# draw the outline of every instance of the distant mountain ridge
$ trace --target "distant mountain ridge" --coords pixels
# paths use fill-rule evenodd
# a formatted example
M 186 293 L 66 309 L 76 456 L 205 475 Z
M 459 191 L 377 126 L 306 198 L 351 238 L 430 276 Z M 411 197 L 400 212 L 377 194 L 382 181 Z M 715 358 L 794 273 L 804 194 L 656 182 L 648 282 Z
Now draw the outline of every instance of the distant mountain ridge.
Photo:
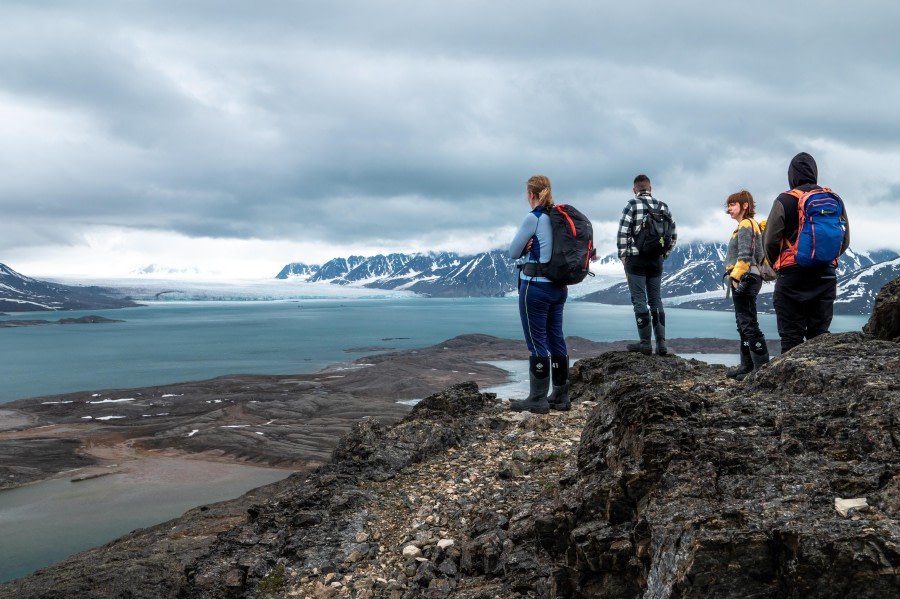
M 0 263 L 0 311 L 13 312 L 108 309 L 112 308 L 133 307 L 139 305 L 128 298 L 120 297 L 115 289 L 95 286 L 71 286 L 37 280 L 20 274 L 4 264 Z
M 515 265 L 503 250 L 495 250 L 468 256 L 462 256 L 453 252 L 444 252 L 432 254 L 407 254 L 395 253 L 370 257 L 354 256 L 333 259 L 320 266 L 297 263 L 288 264 L 276 275 L 276 279 L 291 279 L 340 285 L 351 285 L 377 289 L 410 291 L 432 297 L 483 297 L 502 296 L 515 289 L 516 274 Z
M 429 254 L 381 254 L 369 257 L 358 255 L 333 259 L 320 266 L 290 262 L 277 274 L 276 279 L 293 280 L 307 283 L 392 291 L 407 291 L 430 297 L 499 297 L 516 292 L 517 270 L 505 250 L 494 250 L 472 255 L 444 252 Z M 76 286 L 35 280 L 0 263 L 0 312 L 12 312 L 115 308 L 137 306 L 131 296 L 143 297 L 138 289 L 126 291 L 109 286 Z M 663 296 L 667 305 L 698 309 L 730 310 L 732 302 L 724 299 L 721 283 L 726 245 L 717 243 L 694 243 L 677 246 L 667 261 L 663 283 Z M 868 314 L 872 308 L 875 296 L 884 284 L 900 276 L 900 254 L 893 251 L 856 252 L 849 250 L 839 261 L 838 296 L 834 311 L 839 314 Z M 627 305 L 631 302 L 617 256 L 610 254 L 592 264 L 591 270 L 598 275 L 570 288 L 570 298 L 608 304 Z M 772 284 L 763 287 L 758 304 L 760 310 L 771 310 Z M 253 299 L 252 291 L 238 296 L 227 290 L 213 296 L 217 299 Z M 178 293 L 167 288 L 162 291 L 156 289 L 149 299 L 159 299 L 163 293 Z
M 516 266 L 503 249 L 472 255 L 462 255 L 451 252 L 424 254 L 393 253 L 368 257 L 356 255 L 331 260 L 320 266 L 301 263 L 288 263 L 275 278 L 387 290 L 405 290 L 432 297 L 499 297 L 516 291 Z M 698 309 L 730 309 L 731 303 L 723 297 L 722 284 L 723 264 L 727 248 L 725 244 L 699 242 L 677 246 L 666 262 L 663 283 L 663 296 L 669 304 Z M 855 252 L 849 249 L 838 263 L 839 297 L 835 307 L 836 312 L 847 314 L 868 314 L 878 291 L 884 283 L 900 275 L 899 255 L 894 251 Z M 595 262 L 591 270 L 614 274 L 601 283 L 592 285 L 591 279 L 570 289 L 570 297 L 587 301 L 620 305 L 631 304 L 627 287 L 616 255 L 610 254 Z M 760 299 L 760 309 L 770 309 L 771 285 L 766 285 Z

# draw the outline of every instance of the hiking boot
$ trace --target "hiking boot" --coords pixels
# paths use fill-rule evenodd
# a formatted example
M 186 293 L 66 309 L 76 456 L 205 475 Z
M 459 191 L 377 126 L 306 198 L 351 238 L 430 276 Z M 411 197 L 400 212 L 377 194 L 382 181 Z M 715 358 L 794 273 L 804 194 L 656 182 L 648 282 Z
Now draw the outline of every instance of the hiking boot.
M 562 385 L 554 385 L 550 395 L 548 398 L 548 402 L 551 410 L 562 411 L 569 411 L 571 408 L 571 402 L 569 398 L 569 383 L 565 383 Z
M 568 381 L 568 375 L 569 363 L 568 356 L 551 356 L 551 373 L 552 389 L 548 401 L 551 410 L 564 411 L 570 410 L 571 406 L 568 392 L 569 388 Z
M 665 336 L 665 313 L 661 310 L 652 312 L 652 322 L 653 330 L 656 340 L 657 355 L 666 356 L 668 353 Z
M 632 352 L 639 352 L 646 355 L 652 354 L 651 332 L 651 321 L 649 313 L 640 313 L 635 315 L 640 341 L 637 343 L 631 343 L 626 346 L 627 351 Z
M 749 342 L 743 339 L 741 340 L 740 349 L 741 363 L 735 367 L 731 368 L 726 371 L 726 376 L 739 380 L 743 380 L 743 378 L 753 370 L 753 363 L 750 350 Z
M 752 372 L 756 372 L 769 362 L 770 358 L 768 351 L 766 342 L 764 337 L 758 337 L 749 340 L 749 346 L 752 363 Z
M 547 396 L 551 382 L 550 369 L 550 358 L 544 357 L 531 356 L 529 362 L 529 370 L 530 392 L 525 400 L 510 402 L 510 411 L 527 411 L 538 414 L 547 414 L 550 410 Z

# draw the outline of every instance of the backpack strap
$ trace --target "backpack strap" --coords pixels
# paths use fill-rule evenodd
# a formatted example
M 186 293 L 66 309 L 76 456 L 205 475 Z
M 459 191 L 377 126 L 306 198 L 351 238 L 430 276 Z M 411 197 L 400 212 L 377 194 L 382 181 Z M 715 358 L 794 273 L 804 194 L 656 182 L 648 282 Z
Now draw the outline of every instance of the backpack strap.
M 790 266 L 794 264 L 793 255 L 796 251 L 796 241 L 792 244 L 786 236 L 782 238 L 778 256 L 773 267 L 778 270 L 785 266 Z M 799 202 L 805 193 L 807 193 L 795 188 L 783 193 L 797 198 L 799 208 Z M 799 229 L 802 223 L 798 222 L 798 238 L 799 236 Z
M 652 207 L 645 197 L 641 195 L 636 195 L 635 198 L 641 202 L 646 206 L 647 210 L 646 215 L 645 213 L 644 218 L 640 222 L 633 218 L 632 225 L 632 233 L 631 237 L 634 239 L 636 232 L 636 228 L 635 230 L 636 223 L 642 223 L 644 219 L 646 219 L 652 209 Z
M 648 211 L 652 209 L 652 207 L 645 197 L 640 195 L 636 195 L 635 197 L 639 200 L 647 207 Z
M 816 187 L 807 192 L 802 191 L 798 189 L 793 189 L 784 193 L 791 195 L 799 199 L 804 195 L 825 192 L 833 195 L 839 198 L 830 188 L 824 187 Z
M 532 235 L 532 248 L 529 252 L 529 257 L 532 259 L 536 259 L 534 251 L 534 244 L 540 222 L 540 217 L 545 214 L 549 215 L 552 209 L 542 206 L 541 207 L 533 209 L 531 213 L 535 214 L 537 221 L 534 232 Z M 527 262 L 517 266 L 518 269 L 527 276 L 532 277 L 538 277 L 542 276 L 540 267 L 540 263 L 535 261 L 536 262 Z
M 751 258 L 750 267 L 755 266 L 759 267 L 762 261 L 757 261 L 754 265 L 754 261 L 756 256 L 756 239 L 758 234 L 761 238 L 762 232 L 758 222 L 755 219 L 747 217 L 751 222 Z M 765 260 L 765 254 L 762 259 Z

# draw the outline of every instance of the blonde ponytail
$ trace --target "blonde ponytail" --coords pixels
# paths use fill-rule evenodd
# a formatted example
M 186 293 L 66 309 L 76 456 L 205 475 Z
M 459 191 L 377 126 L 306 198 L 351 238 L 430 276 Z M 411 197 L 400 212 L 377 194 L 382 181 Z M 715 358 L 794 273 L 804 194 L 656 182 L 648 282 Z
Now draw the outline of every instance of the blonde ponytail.
M 535 175 L 530 178 L 527 183 L 527 189 L 536 196 L 542 207 L 547 208 L 553 207 L 554 203 L 552 199 L 552 195 L 551 186 L 549 178 L 543 175 Z

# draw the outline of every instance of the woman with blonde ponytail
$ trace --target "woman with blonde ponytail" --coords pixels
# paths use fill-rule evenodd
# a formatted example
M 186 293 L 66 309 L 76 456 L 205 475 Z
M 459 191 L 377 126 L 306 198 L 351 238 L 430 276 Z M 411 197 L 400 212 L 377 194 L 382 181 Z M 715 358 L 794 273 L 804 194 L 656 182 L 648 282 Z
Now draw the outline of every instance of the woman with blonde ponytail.
M 519 310 L 526 343 L 531 354 L 529 362 L 530 393 L 526 400 L 511 402 L 511 410 L 528 411 L 541 414 L 548 413 L 550 409 L 567 410 L 571 407 L 568 395 L 568 355 L 562 328 L 564 307 L 567 297 L 567 287 L 557 285 L 541 275 L 541 265 L 550 262 L 553 246 L 552 231 L 548 214 L 554 203 L 549 179 L 542 175 L 534 175 L 526 183 L 526 198 L 531 209 L 520 226 L 510 245 L 510 255 L 519 265 Z M 548 398 L 551 382 L 554 388 Z

